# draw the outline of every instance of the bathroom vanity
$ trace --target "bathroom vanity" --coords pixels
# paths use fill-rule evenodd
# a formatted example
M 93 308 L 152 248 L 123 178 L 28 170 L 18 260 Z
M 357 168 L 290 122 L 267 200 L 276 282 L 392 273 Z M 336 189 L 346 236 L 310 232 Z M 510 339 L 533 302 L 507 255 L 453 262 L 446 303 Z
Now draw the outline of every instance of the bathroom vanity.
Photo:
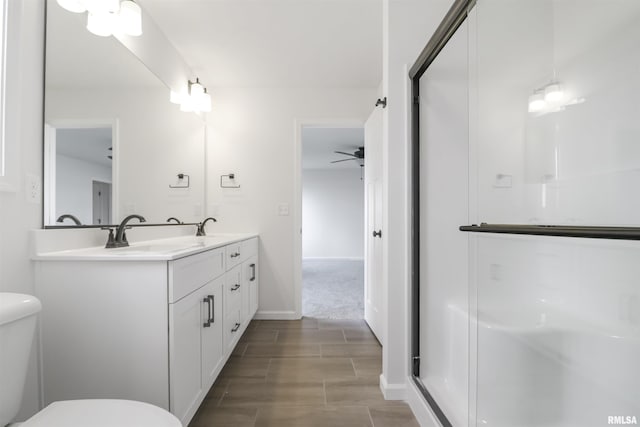
M 226 236 L 183 237 L 138 243 L 119 249 L 89 248 L 36 254 L 36 294 L 43 304 L 41 320 L 41 351 L 44 403 L 67 399 L 108 398 L 139 400 L 167 409 L 188 425 L 257 310 L 258 304 L 258 237 L 254 235 L 230 235 Z

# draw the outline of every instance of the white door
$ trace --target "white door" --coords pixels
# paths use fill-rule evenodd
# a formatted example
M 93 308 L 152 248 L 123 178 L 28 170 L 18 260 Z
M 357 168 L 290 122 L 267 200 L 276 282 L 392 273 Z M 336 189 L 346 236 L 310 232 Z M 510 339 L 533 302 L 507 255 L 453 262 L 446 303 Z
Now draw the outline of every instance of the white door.
M 382 240 L 385 236 L 382 227 L 383 222 L 382 163 L 382 109 L 376 108 L 365 124 L 365 186 L 366 190 L 365 199 L 366 218 L 365 225 L 366 246 L 365 267 L 365 320 L 383 346 L 385 338 L 383 334 L 384 316 L 382 296 Z

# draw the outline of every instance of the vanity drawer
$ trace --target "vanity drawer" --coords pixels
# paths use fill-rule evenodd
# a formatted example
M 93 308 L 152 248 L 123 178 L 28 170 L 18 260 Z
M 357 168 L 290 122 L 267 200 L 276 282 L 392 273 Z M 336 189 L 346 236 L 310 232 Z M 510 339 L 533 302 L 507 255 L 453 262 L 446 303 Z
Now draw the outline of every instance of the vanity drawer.
M 233 243 L 226 246 L 226 266 L 228 270 L 237 265 L 241 262 L 242 252 L 242 242 L 236 242 L 238 243 Z
M 258 238 L 252 238 L 241 242 L 241 255 L 240 257 L 242 262 L 246 261 L 249 258 L 258 254 Z
M 242 272 L 241 267 L 237 266 L 226 273 L 224 284 L 224 305 L 226 313 L 230 312 L 235 309 L 239 309 L 241 304 L 241 294 L 243 293 Z
M 174 261 L 170 261 L 168 269 L 169 281 L 169 302 L 172 303 L 177 301 L 212 280 L 224 274 L 225 256 L 224 248 L 219 248 L 179 259 Z

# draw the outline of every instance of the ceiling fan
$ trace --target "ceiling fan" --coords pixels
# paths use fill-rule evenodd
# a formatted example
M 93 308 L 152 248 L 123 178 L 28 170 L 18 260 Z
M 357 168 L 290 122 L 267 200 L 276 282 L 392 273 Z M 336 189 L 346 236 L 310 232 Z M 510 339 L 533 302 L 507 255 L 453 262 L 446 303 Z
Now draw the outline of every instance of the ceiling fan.
M 364 152 L 365 146 L 360 146 L 355 152 L 351 153 L 344 152 L 340 151 L 334 151 L 334 153 L 349 156 L 349 158 L 333 161 L 330 163 L 337 163 L 347 161 L 357 161 L 362 168 L 364 165 L 364 158 L 365 154 Z

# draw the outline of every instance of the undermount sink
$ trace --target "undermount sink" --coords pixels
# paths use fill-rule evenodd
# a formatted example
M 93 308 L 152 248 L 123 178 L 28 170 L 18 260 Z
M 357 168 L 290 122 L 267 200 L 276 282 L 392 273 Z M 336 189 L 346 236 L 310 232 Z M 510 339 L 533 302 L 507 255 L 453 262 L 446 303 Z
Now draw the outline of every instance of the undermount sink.
M 184 243 L 173 243 L 142 245 L 131 246 L 111 249 L 107 249 L 109 255 L 125 255 L 159 253 L 168 253 L 204 247 L 206 242 L 201 241 L 200 242 Z

